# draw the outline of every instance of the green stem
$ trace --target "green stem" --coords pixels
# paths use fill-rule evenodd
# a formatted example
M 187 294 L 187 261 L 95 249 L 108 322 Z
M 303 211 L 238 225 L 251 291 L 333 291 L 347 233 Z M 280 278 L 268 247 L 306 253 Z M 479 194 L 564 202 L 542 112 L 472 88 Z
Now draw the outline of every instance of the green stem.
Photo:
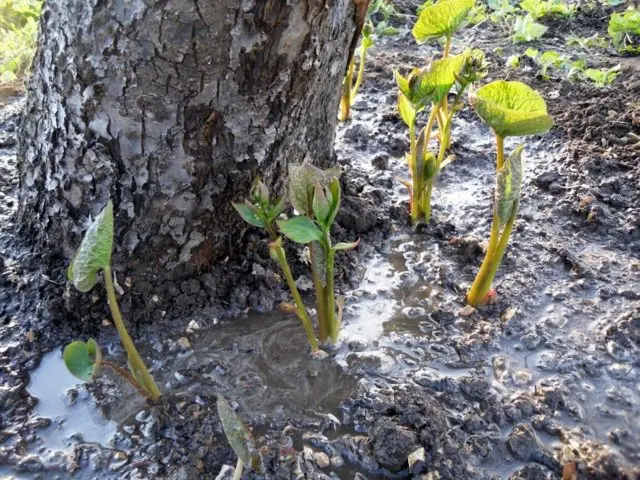
M 137 392 L 146 399 L 151 400 L 149 393 L 143 386 L 139 384 L 135 378 L 129 371 L 110 361 L 106 360 L 100 360 L 100 365 L 110 369 L 120 376 L 136 389 Z
M 338 120 L 342 122 L 345 121 L 349 118 L 350 114 L 351 100 L 351 92 L 353 80 L 353 76 L 355 67 L 355 54 L 352 58 L 348 68 L 346 76 L 343 80 L 342 93 L 340 103 L 340 112 Z
M 105 285 L 107 292 L 107 297 L 113 320 L 120 337 L 123 345 L 128 355 L 129 362 L 135 372 L 139 374 L 142 385 L 148 393 L 149 399 L 156 401 L 160 398 L 161 393 L 138 352 L 125 326 L 117 301 L 114 287 L 111 268 L 107 266 L 104 270 Z
M 282 269 L 291 293 L 294 299 L 297 309 L 297 314 L 302 323 L 307 335 L 307 337 L 313 351 L 319 350 L 312 323 L 292 275 L 286 256 L 284 249 L 279 245 L 274 246 L 279 263 Z
M 448 58 L 450 51 L 452 40 L 452 36 L 447 36 L 443 52 L 443 54 L 442 58 Z
M 326 235 L 326 243 L 325 248 L 327 277 L 325 294 L 326 296 L 328 325 L 328 332 L 332 343 L 336 342 L 339 332 L 336 318 L 335 303 L 335 281 L 334 276 L 335 250 L 331 246 L 329 233 L 327 230 Z
M 238 457 L 232 480 L 240 480 L 244 469 L 244 465 L 243 461 L 239 458 Z
M 423 172 L 419 171 L 417 164 L 417 147 L 415 137 L 415 124 L 412 130 L 410 126 L 411 157 L 412 159 L 412 180 L 413 184 L 412 189 L 411 206 L 411 213 L 412 225 L 416 226 L 422 214 L 424 213 L 420 203 L 422 197 L 424 193 L 424 183 Z M 424 159 L 431 137 L 432 130 L 440 109 L 440 104 L 434 104 L 427 122 L 425 129 L 424 149 L 421 153 Z
M 363 81 L 364 74 L 365 68 L 366 55 L 367 49 L 362 48 L 362 52 L 359 65 L 355 84 L 350 92 L 352 103 L 355 98 L 360 87 Z
M 316 290 L 316 299 L 318 323 L 319 339 L 321 343 L 327 342 L 328 334 L 328 328 L 326 311 L 325 288 L 322 282 L 316 265 L 316 261 L 312 246 L 310 243 L 308 246 L 310 252 L 312 276 L 315 290 Z
M 495 139 L 496 140 L 497 156 L 496 166 L 497 172 L 501 170 L 504 164 L 504 137 L 502 137 L 496 134 Z

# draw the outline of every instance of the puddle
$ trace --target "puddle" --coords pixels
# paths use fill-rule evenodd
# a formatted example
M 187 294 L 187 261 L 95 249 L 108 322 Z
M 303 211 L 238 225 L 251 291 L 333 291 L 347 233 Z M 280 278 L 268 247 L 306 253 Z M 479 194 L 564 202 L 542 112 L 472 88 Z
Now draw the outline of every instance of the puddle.
M 175 363 L 177 371 L 199 372 L 187 381 L 188 389 L 201 389 L 221 393 L 239 403 L 242 411 L 254 418 L 258 425 L 266 417 L 279 417 L 297 414 L 329 413 L 339 415 L 339 403 L 356 392 L 357 380 L 343 372 L 342 368 L 333 362 L 313 359 L 309 354 L 304 330 L 297 319 L 275 314 L 251 314 L 244 318 L 238 318 L 210 329 L 196 331 L 192 339 L 193 349 Z

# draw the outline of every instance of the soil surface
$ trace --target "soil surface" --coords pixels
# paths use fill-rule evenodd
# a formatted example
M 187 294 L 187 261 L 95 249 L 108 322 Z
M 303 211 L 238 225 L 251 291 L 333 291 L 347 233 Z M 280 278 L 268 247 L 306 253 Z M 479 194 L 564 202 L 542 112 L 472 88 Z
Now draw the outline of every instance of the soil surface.
M 65 371 L 60 348 L 75 338 L 95 337 L 114 362 L 125 359 L 99 288 L 81 297 L 70 291 L 64 279 L 64 261 L 55 269 L 41 267 L 38 257 L 15 235 L 17 126 L 23 101 L 12 96 L 0 110 L 0 476 L 23 479 L 229 478 L 235 457 L 225 438 L 214 406 L 217 393 L 225 394 L 252 429 L 262 455 L 263 472 L 246 472 L 245 478 L 561 479 L 564 466 L 574 464 L 579 479 L 640 479 L 640 217 L 640 74 L 636 60 L 619 58 L 608 48 L 587 52 L 593 66 L 624 65 L 621 75 L 606 89 L 553 72 L 550 80 L 541 80 L 537 66 L 523 59 L 518 69 L 506 68 L 506 58 L 532 47 L 577 55 L 581 52 L 564 46 L 568 34 L 605 36 L 611 8 L 581 9 L 572 19 L 542 19 L 550 31 L 537 43 L 513 46 L 503 28 L 488 21 L 464 31 L 453 46 L 455 53 L 470 45 L 484 49 L 490 62 L 489 80 L 504 77 L 525 81 L 544 95 L 556 125 L 548 135 L 508 140 L 507 149 L 524 142 L 526 169 L 519 217 L 496 282 L 497 303 L 478 310 L 465 309 L 464 296 L 481 262 L 491 220 L 495 161 L 492 135 L 468 106 L 454 120 L 452 152 L 456 160 L 441 172 L 434 193 L 432 222 L 416 233 L 408 226 L 407 192 L 397 178 L 408 178 L 404 156 L 409 136 L 397 112 L 393 71 L 423 64 L 438 55 L 438 45 L 417 46 L 410 33 L 416 4 L 397 1 L 399 34 L 379 40 L 369 55 L 366 77 L 351 120 L 339 126 L 336 148 L 343 175 L 344 202 L 334 233 L 338 240 L 362 239 L 358 251 L 340 256 L 338 286 L 347 299 L 341 343 L 323 359 L 309 356 L 304 333 L 296 319 L 278 312 L 278 305 L 289 298 L 260 234 L 249 228 L 243 239 L 249 253 L 196 278 L 135 299 L 126 293 L 133 280 L 117 268 L 124 316 L 141 320 L 130 330 L 165 394 L 160 405 L 147 405 L 117 378 L 107 376 L 83 386 Z M 303 292 L 312 293 L 301 260 L 293 266 Z M 302 253 L 288 245 L 290 259 Z

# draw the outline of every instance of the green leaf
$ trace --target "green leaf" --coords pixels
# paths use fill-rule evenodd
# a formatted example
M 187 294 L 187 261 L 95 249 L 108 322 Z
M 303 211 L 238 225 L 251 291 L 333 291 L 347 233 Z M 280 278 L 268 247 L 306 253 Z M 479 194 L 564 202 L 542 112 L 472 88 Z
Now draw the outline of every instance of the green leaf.
M 246 465 L 251 465 L 252 456 L 251 453 L 253 442 L 252 437 L 248 429 L 240 417 L 222 395 L 217 395 L 217 406 L 218 414 L 222 424 L 225 435 L 230 445 L 237 456 Z
M 608 32 L 616 49 L 620 52 L 624 52 L 629 47 L 630 53 L 634 53 L 634 47 L 627 46 L 627 40 L 632 41 L 631 36 L 634 35 L 640 35 L 640 9 L 631 7 L 622 13 L 613 13 L 608 24 Z
M 423 71 L 412 86 L 412 103 L 416 103 L 425 104 L 429 102 L 437 103 L 447 96 L 451 88 L 455 82 L 471 53 L 469 50 L 464 53 L 433 61 L 427 70 Z
M 324 238 L 322 232 L 313 221 L 304 215 L 302 215 L 286 220 L 276 221 L 281 232 L 287 237 L 296 243 L 307 244 L 313 241 L 320 241 Z
M 341 174 L 340 168 L 335 168 L 324 170 L 318 168 L 305 162 L 300 165 L 290 165 L 289 172 L 289 192 L 290 202 L 295 209 L 300 213 L 307 215 L 311 215 L 314 190 L 316 183 L 326 186 L 330 183 L 332 178 L 339 178 Z
M 400 115 L 402 119 L 409 128 L 415 123 L 416 117 L 416 111 L 413 105 L 402 92 L 399 92 L 398 101 L 398 108 Z
M 344 251 L 356 249 L 360 242 L 360 239 L 356 240 L 358 241 L 352 242 L 340 242 L 333 246 L 333 250 L 336 251 Z
M 513 39 L 514 43 L 521 43 L 530 42 L 541 38 L 548 29 L 546 26 L 536 22 L 531 15 L 527 14 L 526 16 L 517 17 L 514 23 L 513 30 Z
M 114 226 L 113 217 L 113 204 L 110 200 L 93 222 L 85 233 L 83 240 L 70 265 L 67 272 L 68 278 L 79 291 L 86 292 L 90 290 L 96 283 L 98 271 L 110 266 L 113 243 L 113 230 Z
M 326 228 L 329 215 L 330 215 L 333 201 L 331 192 L 326 189 L 321 184 L 316 184 L 312 205 L 314 215 L 317 221 Z
M 470 11 L 475 5 L 475 0 L 441 0 L 423 9 L 417 21 L 412 30 L 413 35 L 419 44 L 444 37 L 450 37 L 460 28 L 464 25 Z
M 501 137 L 512 136 L 532 135 L 546 133 L 553 125 L 553 121 L 547 113 L 547 109 L 544 99 L 534 90 L 522 82 L 498 80 L 490 83 L 475 91 L 470 92 L 470 102 L 481 119 Z
M 500 228 L 502 228 L 508 221 L 514 209 L 519 202 L 520 197 L 523 172 L 523 161 L 522 159 L 523 145 L 519 145 L 509 156 L 501 169 L 497 173 L 497 178 L 495 202 L 496 215 L 499 221 Z
M 327 228 L 330 228 L 334 222 L 339 210 L 341 199 L 341 189 L 339 180 L 337 178 L 333 178 L 329 185 L 329 191 L 331 195 L 331 208 L 329 216 L 327 220 Z
M 269 212 L 268 210 L 267 218 L 269 222 L 273 222 L 283 211 L 285 206 L 285 200 L 283 196 L 280 200 L 270 207 Z
M 101 356 L 99 347 L 94 339 L 89 339 L 87 342 L 77 341 L 72 342 L 65 347 L 63 354 L 64 363 L 71 374 L 80 379 L 87 382 L 92 380 L 97 375 Z
M 257 208 L 255 207 L 247 201 L 244 203 L 232 203 L 233 206 L 243 219 L 244 220 L 251 225 L 261 228 L 265 228 L 265 222 L 259 217 Z

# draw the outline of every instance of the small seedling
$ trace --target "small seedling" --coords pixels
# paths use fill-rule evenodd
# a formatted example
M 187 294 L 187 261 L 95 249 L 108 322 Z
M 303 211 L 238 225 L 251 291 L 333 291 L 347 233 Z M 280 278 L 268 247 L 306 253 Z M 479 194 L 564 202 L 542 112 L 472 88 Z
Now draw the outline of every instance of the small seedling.
M 438 173 L 451 161 L 453 157 L 444 158 L 451 138 L 452 121 L 455 114 L 462 106 L 462 96 L 467 87 L 485 75 L 486 66 L 483 53 L 479 50 L 470 50 L 461 54 L 434 61 L 427 70 L 416 69 L 406 78 L 396 72 L 396 79 L 399 89 L 398 107 L 401 117 L 409 129 L 410 150 L 407 156 L 407 162 L 411 176 L 411 181 L 403 182 L 410 193 L 410 208 L 412 224 L 416 226 L 423 221 L 428 223 L 431 215 L 431 195 Z M 428 149 L 436 119 L 440 124 L 440 145 L 437 155 Z M 417 114 L 430 104 L 431 110 L 426 126 L 418 134 L 417 125 Z M 447 100 L 448 92 L 457 84 L 457 93 L 450 106 Z
M 342 301 L 336 301 L 335 292 L 334 267 L 336 252 L 356 248 L 359 242 L 342 243 L 332 244 L 330 231 L 339 210 L 341 195 L 339 180 L 340 173 L 339 169 L 321 170 L 306 163 L 300 165 L 292 165 L 289 174 L 289 197 L 291 205 L 300 214 L 286 220 L 276 220 L 284 208 L 284 201 L 272 202 L 267 189 L 261 182 L 257 182 L 252 191 L 252 201 L 234 205 L 244 220 L 250 224 L 267 230 L 271 239 L 270 250 L 272 257 L 279 262 L 296 305 L 296 312 L 303 324 L 310 344 L 314 351 L 318 349 L 318 345 L 311 321 L 293 278 L 282 244 L 282 240 L 278 235 L 276 228 L 286 237 L 293 241 L 308 246 L 311 270 L 316 296 L 318 327 L 318 339 L 322 342 L 337 340 L 342 318 Z
M 302 299 L 291 271 L 281 239 L 278 235 L 274 223 L 283 210 L 285 205 L 284 198 L 273 202 L 270 196 L 268 187 L 257 178 L 251 192 L 251 201 L 247 200 L 243 203 L 233 203 L 234 207 L 245 221 L 249 224 L 266 230 L 271 240 L 269 248 L 272 258 L 278 262 L 282 270 L 296 305 L 296 313 L 303 325 L 310 345 L 313 351 L 317 350 L 318 346 L 311 320 Z
M 91 381 L 103 366 L 110 368 L 122 376 L 149 400 L 156 401 L 160 398 L 161 393 L 138 352 L 125 326 L 117 301 L 111 268 L 111 258 L 113 247 L 113 232 L 114 228 L 113 205 L 110 200 L 87 230 L 80 246 L 68 268 L 67 277 L 77 290 L 84 293 L 90 291 L 97 282 L 99 272 L 102 271 L 109 305 L 113 320 L 128 357 L 128 371 L 101 358 L 99 346 L 91 339 L 87 343 L 76 341 L 66 346 L 63 356 L 67 367 L 72 374 L 85 381 Z
M 365 65 L 367 52 L 374 44 L 373 35 L 373 25 L 368 21 L 363 27 L 360 45 L 355 54 L 351 58 L 343 83 L 340 104 L 340 108 L 339 121 L 346 121 L 350 116 L 351 109 L 364 78 Z M 359 58 L 358 70 L 354 85 L 354 80 L 356 56 Z
M 495 202 L 491 234 L 484 261 L 467 295 L 467 303 L 473 306 L 485 305 L 494 294 L 489 290 L 505 252 L 510 235 L 515 222 L 520 201 L 523 166 L 522 154 L 524 146 L 520 145 L 505 159 L 504 148 L 504 137 L 515 136 L 535 135 L 547 132 L 554 124 L 547 112 L 547 108 L 543 98 L 535 91 L 523 83 L 499 80 L 490 83 L 475 91 L 470 91 L 470 102 L 483 122 L 493 130 L 497 146 Z
M 240 417 L 222 395 L 217 395 L 217 405 L 218 415 L 222 424 L 225 435 L 236 456 L 238 457 L 232 480 L 239 480 L 244 470 L 245 466 L 249 466 L 258 471 L 262 470 L 259 452 L 257 451 L 255 442 L 249 430 Z
M 610 19 L 608 27 L 608 33 L 612 40 L 613 45 L 619 53 L 626 53 L 634 55 L 640 54 L 640 9 L 635 7 L 630 7 L 622 13 L 613 13 Z
M 373 0 L 369 6 L 367 15 L 374 25 L 374 31 L 377 36 L 392 36 L 398 34 L 398 29 L 390 25 L 391 18 L 399 15 L 392 1 L 388 0 Z
M 339 173 L 335 170 L 324 171 L 305 163 L 290 168 L 289 181 L 289 191 L 290 201 L 295 210 L 300 214 L 287 220 L 278 220 L 277 224 L 282 234 L 294 242 L 308 246 L 313 280 L 316 293 L 319 338 L 321 342 L 329 341 L 333 343 L 337 340 L 342 320 L 342 301 L 336 302 L 334 272 L 335 254 L 340 251 L 352 250 L 358 246 L 359 241 L 333 244 L 330 231 L 339 211 L 341 198 L 341 189 L 339 181 Z
M 572 5 L 567 4 L 564 0 L 524 0 L 520 2 L 520 8 L 529 13 L 535 20 L 550 15 L 571 16 L 575 11 L 575 5 L 571 4 Z
M 531 15 L 527 14 L 528 15 L 517 17 L 513 25 L 513 33 L 512 38 L 514 43 L 525 43 L 540 39 L 545 34 L 548 29 L 547 27 L 539 23 L 537 23 Z
M 597 33 L 589 37 L 582 37 L 571 35 L 566 39 L 566 46 L 577 46 L 583 49 L 588 50 L 592 48 L 604 49 L 608 47 L 609 44 L 607 38 L 602 37 Z
M 585 78 L 595 83 L 595 86 L 601 88 L 609 85 L 614 82 L 619 74 L 621 69 L 621 65 L 620 64 L 608 69 L 597 69 L 591 68 L 585 69 L 582 73 Z

